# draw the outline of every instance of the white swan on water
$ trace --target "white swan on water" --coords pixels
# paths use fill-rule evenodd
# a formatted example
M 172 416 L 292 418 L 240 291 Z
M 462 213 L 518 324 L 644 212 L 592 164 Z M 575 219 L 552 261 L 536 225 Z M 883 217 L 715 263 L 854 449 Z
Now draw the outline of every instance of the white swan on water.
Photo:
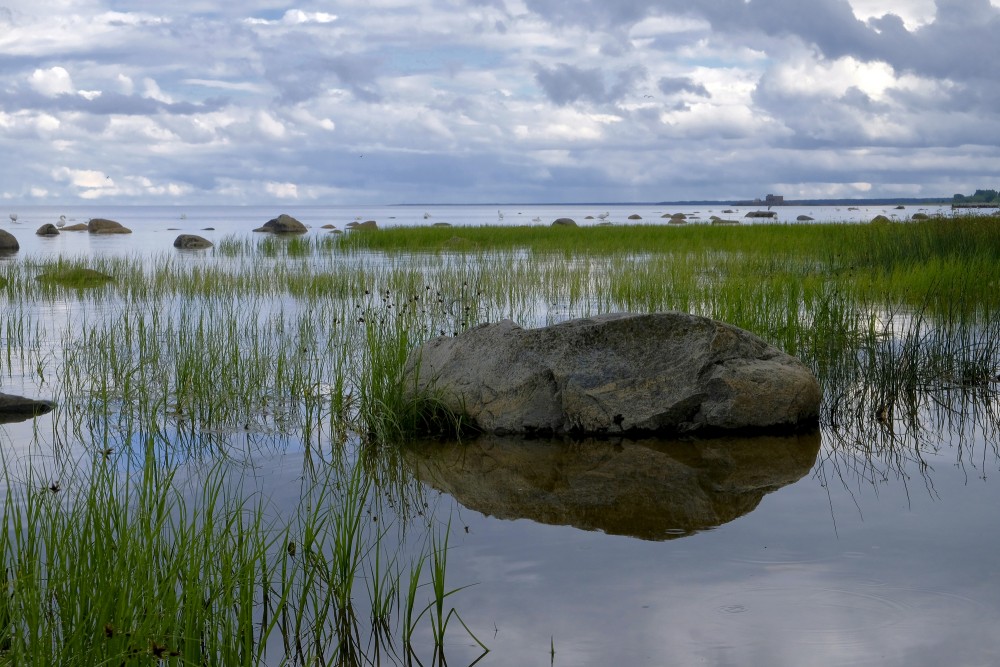
M 60 215 L 59 218 L 58 223 L 57 221 L 56 226 L 61 228 L 65 226 L 66 222 L 66 216 L 64 215 Z
M 16 223 L 18 219 L 18 214 L 16 213 L 10 213 L 9 216 L 12 223 Z

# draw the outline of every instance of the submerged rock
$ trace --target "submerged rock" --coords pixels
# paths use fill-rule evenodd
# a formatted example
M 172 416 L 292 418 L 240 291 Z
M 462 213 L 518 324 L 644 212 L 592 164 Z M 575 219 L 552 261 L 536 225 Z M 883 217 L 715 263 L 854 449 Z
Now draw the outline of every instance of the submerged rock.
M 88 268 L 68 268 L 40 275 L 36 277 L 39 282 L 57 284 L 65 287 L 82 288 L 97 287 L 113 281 L 114 277 Z
M 432 396 L 481 431 L 495 433 L 599 435 L 654 434 L 802 428 L 816 425 L 821 395 L 818 382 L 805 364 L 742 329 L 703 317 L 681 313 L 617 314 L 574 320 L 538 329 L 524 329 L 509 320 L 478 326 L 456 337 L 437 337 L 411 352 L 404 380 L 413 396 Z
M 0 392 L 0 423 L 20 422 L 46 413 L 52 410 L 55 405 L 51 401 L 32 399 Z
M 804 215 L 801 215 L 797 216 L 796 220 L 799 221 L 803 222 L 814 221 L 814 218 L 810 216 L 802 214 Z
M 346 229 L 359 231 L 364 230 L 378 230 L 377 220 L 367 220 L 363 222 L 353 221 L 344 226 Z
M 261 227 L 254 229 L 255 232 L 286 233 L 306 233 L 307 229 L 304 224 L 291 216 L 281 213 L 278 217 L 270 220 Z
M 200 236 L 191 234 L 181 234 L 174 240 L 173 247 L 181 249 L 203 249 L 213 247 L 213 243 L 206 239 Z
M 98 218 L 93 218 L 87 224 L 87 231 L 92 234 L 128 234 L 133 232 L 118 222 L 113 220 Z
M 554 220 L 551 224 L 552 227 L 578 227 L 577 223 L 573 219 L 569 218 L 559 218 Z
M 45 236 L 49 237 L 54 236 L 58 236 L 60 232 L 58 228 L 55 224 L 51 223 L 45 223 L 36 231 L 36 235 L 41 236 Z
M 458 443 L 422 443 L 403 448 L 404 459 L 419 480 L 456 498 L 464 507 L 505 520 L 529 519 L 543 524 L 562 525 L 649 540 L 675 539 L 725 524 L 754 510 L 765 495 L 803 478 L 812 468 L 820 447 L 820 434 L 818 430 L 798 435 L 675 441 L 658 439 L 630 440 L 587 439 L 570 443 L 554 440 L 488 435 Z
M 88 231 L 90 226 L 86 223 L 77 223 L 75 224 L 66 226 L 62 228 L 62 231 Z

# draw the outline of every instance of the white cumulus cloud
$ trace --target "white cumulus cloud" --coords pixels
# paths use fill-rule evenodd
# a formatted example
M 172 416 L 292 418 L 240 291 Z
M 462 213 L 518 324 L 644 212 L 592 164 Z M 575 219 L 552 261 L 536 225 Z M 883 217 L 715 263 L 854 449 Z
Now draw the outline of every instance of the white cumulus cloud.
M 75 92 L 71 76 L 67 70 L 60 66 L 56 66 L 46 69 L 35 69 L 30 76 L 29 81 L 29 85 L 38 92 L 44 95 L 52 97 L 63 94 L 70 94 Z

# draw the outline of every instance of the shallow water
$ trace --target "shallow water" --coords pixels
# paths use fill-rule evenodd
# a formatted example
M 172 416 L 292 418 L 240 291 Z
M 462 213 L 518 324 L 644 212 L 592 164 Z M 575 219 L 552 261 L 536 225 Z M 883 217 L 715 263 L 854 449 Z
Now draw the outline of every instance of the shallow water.
M 799 215 L 808 215 L 820 222 L 868 222 L 878 214 L 905 221 L 915 213 L 951 215 L 950 206 L 910 207 L 900 211 L 890 206 L 845 207 L 841 206 L 800 207 L 774 207 L 777 217 L 773 219 L 745 218 L 746 213 L 763 207 L 628 205 L 605 206 L 567 204 L 563 205 L 526 205 L 515 208 L 487 206 L 307 206 L 231 207 L 209 206 L 190 207 L 162 206 L 35 206 L 17 208 L 18 223 L 0 219 L 0 228 L 15 234 L 23 253 L 43 257 L 60 256 L 113 255 L 170 249 L 176 236 L 183 233 L 200 235 L 214 242 L 228 236 L 251 236 L 253 229 L 282 213 L 292 215 L 316 233 L 328 233 L 324 225 L 331 224 L 342 230 L 351 221 L 376 220 L 380 227 L 405 226 L 425 226 L 444 221 L 460 227 L 494 224 L 544 226 L 561 217 L 571 217 L 580 225 L 600 224 L 599 214 L 609 212 L 606 221 L 617 225 L 636 224 L 667 224 L 662 216 L 677 213 L 695 216 L 688 224 L 709 224 L 713 215 L 747 224 L 793 223 Z M 58 223 L 61 215 L 69 226 L 99 217 L 116 220 L 132 230 L 127 243 L 117 236 L 92 236 L 84 232 L 66 232 L 56 237 L 37 237 L 34 232 L 44 223 Z M 641 221 L 628 220 L 630 215 L 640 215 Z
M 437 522 L 453 524 L 447 576 L 450 587 L 470 586 L 448 599 L 490 651 L 477 665 L 543 664 L 572 665 L 905 665 L 909 667 L 993 664 L 1000 653 L 1000 549 L 997 435 L 987 410 L 981 418 L 968 414 L 951 424 L 938 413 L 923 413 L 924 433 L 888 434 L 878 426 L 848 434 L 826 431 L 795 441 L 640 443 L 478 443 L 474 445 L 426 445 L 406 450 L 407 463 L 426 486 Z M 78 209 L 66 217 L 111 216 L 136 230 L 132 236 L 99 238 L 67 233 L 51 240 L 34 237 L 33 228 L 59 213 L 54 209 L 20 210 L 22 252 L 4 261 L 25 261 L 52 256 L 153 254 L 169 249 L 175 234 L 216 226 L 209 238 L 244 233 L 281 211 L 259 209 L 194 209 L 184 212 L 172 209 Z M 234 460 L 259 468 L 256 478 L 279 512 L 296 505 L 307 452 L 302 441 L 252 431 L 220 434 Z M 56 448 L 63 427 L 57 411 L 26 423 L 0 425 L 0 445 L 7 461 L 27 461 L 57 477 L 81 452 Z M 423 207 L 329 208 L 287 210 L 315 228 L 328 221 L 341 226 L 358 215 L 392 224 L 424 224 Z M 52 390 L 32 379 L 32 356 L 27 364 L 5 364 L 0 392 L 31 394 Z M 446 658 L 451 665 L 472 664 L 482 653 L 455 624 L 447 636 Z M 496 212 L 485 207 L 450 207 L 447 218 L 485 225 Z M 571 207 L 527 207 L 504 217 L 554 217 L 584 213 Z M 57 364 L 59 340 L 39 341 L 47 364 Z M 58 302 L 38 312 L 50 323 L 62 317 Z M 627 210 L 651 217 L 658 211 L 632 207 Z M 99 318 L 102 304 L 86 306 Z

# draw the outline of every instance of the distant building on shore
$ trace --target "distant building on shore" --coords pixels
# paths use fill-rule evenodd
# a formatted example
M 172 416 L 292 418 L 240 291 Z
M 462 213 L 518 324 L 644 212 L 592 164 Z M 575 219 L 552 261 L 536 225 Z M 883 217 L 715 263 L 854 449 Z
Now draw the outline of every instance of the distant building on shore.
M 740 201 L 734 202 L 734 205 L 752 205 L 756 206 L 765 205 L 769 207 L 772 206 L 781 206 L 785 205 L 784 195 L 767 194 L 764 199 L 756 198 L 751 201 Z

